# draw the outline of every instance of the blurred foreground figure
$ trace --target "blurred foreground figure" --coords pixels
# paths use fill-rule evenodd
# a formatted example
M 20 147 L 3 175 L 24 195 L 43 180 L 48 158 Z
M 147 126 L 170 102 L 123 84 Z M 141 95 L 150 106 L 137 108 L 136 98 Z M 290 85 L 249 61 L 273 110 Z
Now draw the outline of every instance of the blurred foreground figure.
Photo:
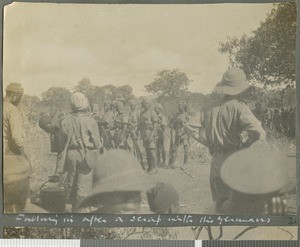
M 200 137 L 198 141 L 209 148 L 209 150 L 212 156 L 212 161 L 210 173 L 210 183 L 213 200 L 217 211 L 220 205 L 230 197 L 230 190 L 221 179 L 220 174 L 220 170 L 225 160 L 231 155 L 240 149 L 251 146 L 256 141 L 265 139 L 266 134 L 262 127 L 260 122 L 251 111 L 248 106 L 238 101 L 237 97 L 239 97 L 242 92 L 248 88 L 245 74 L 241 69 L 235 68 L 231 68 L 224 73 L 222 80 L 215 88 L 215 92 L 220 94 L 220 100 L 214 101 L 200 112 L 200 123 L 205 133 L 205 137 Z M 252 156 L 256 156 L 254 152 Z
M 29 180 L 28 173 L 32 171 L 30 161 L 24 149 L 24 130 L 22 124 L 23 122 L 21 114 L 17 107 L 19 104 L 23 95 L 23 89 L 19 83 L 10 83 L 6 89 L 6 95 L 3 101 L 3 144 L 4 148 L 3 152 L 4 156 L 3 174 L 4 200 L 4 213 L 15 213 L 24 212 L 26 201 L 29 196 Z
M 150 208 L 151 211 L 157 214 L 171 214 L 178 213 L 179 209 L 179 196 L 178 192 L 173 185 L 167 183 L 159 182 L 154 188 L 148 191 L 147 190 L 147 195 L 148 201 Z
M 286 213 L 287 209 L 286 201 L 283 196 L 288 192 L 295 188 L 295 180 L 296 158 L 286 156 L 277 150 L 273 150 L 262 145 L 268 143 L 262 143 L 259 145 L 256 144 L 249 148 L 237 152 L 226 159 L 222 166 L 220 174 L 223 181 L 230 189 L 230 194 L 229 199 L 223 202 L 219 208 L 219 213 L 230 214 L 282 214 Z
M 155 184 L 149 176 L 143 172 L 141 166 L 135 156 L 127 151 L 119 149 L 114 149 L 106 152 L 98 159 L 97 164 L 94 168 L 92 189 L 87 197 L 80 203 L 78 210 L 88 207 L 92 208 L 92 212 L 111 214 L 134 214 L 139 213 L 141 201 L 142 200 L 141 193 L 154 187 Z

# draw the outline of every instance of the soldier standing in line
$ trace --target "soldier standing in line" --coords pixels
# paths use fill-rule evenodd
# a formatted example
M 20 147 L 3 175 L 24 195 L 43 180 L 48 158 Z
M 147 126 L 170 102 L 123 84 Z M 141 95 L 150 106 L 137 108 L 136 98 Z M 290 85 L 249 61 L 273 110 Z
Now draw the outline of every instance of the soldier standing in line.
M 136 109 L 136 101 L 134 100 L 130 100 L 129 104 L 130 108 L 130 111 L 128 115 L 129 130 L 129 134 L 131 138 L 135 138 L 136 139 L 135 135 L 138 125 L 140 114 L 139 110 Z
M 136 133 L 138 126 L 140 116 L 140 112 L 137 108 L 136 110 L 136 100 L 130 100 L 129 104 L 130 108 L 130 110 L 128 118 L 128 122 L 129 124 L 128 128 L 127 139 L 130 135 L 131 140 L 132 138 L 133 148 L 134 154 L 141 163 L 143 166 L 143 159 L 142 155 L 138 142 L 138 137 L 136 134 Z
M 165 130 L 167 125 L 167 121 L 166 118 L 162 112 L 162 108 L 163 109 L 161 104 L 157 104 L 155 107 L 155 111 L 157 115 L 157 154 L 158 166 L 166 167 L 166 160 L 165 141 Z
M 138 135 L 139 132 L 141 132 L 141 136 L 146 153 L 147 160 L 148 166 L 148 170 L 149 174 L 153 174 L 158 172 L 157 169 L 156 142 L 155 144 L 157 125 L 157 117 L 156 113 L 152 110 L 150 108 L 150 102 L 149 100 L 145 98 L 142 102 L 142 106 L 143 110 L 140 115 L 140 119 L 138 127 L 136 134 Z
M 97 123 L 89 111 L 89 104 L 87 98 L 80 92 L 72 93 L 71 102 L 72 113 L 65 116 L 61 123 L 63 133 L 68 137 L 67 146 L 66 162 L 67 178 L 67 186 L 69 199 L 72 203 L 72 211 L 76 209 L 77 204 L 83 200 L 91 190 L 93 162 L 95 162 L 103 147 L 101 142 Z M 87 159 L 89 153 L 89 158 L 94 157 L 95 160 Z
M 170 168 L 174 168 L 175 162 L 176 162 L 177 152 L 180 145 L 183 145 L 184 151 L 184 164 L 186 164 L 188 160 L 189 142 L 189 136 L 184 130 L 184 129 L 186 125 L 189 120 L 189 115 L 187 111 L 187 105 L 185 101 L 181 101 L 178 106 L 178 108 L 179 112 L 176 114 L 171 123 L 171 132 L 174 128 L 175 132 L 175 140 L 171 151 L 171 155 L 169 163 Z
M 127 142 L 126 138 L 126 134 L 128 126 L 128 117 L 125 113 L 124 110 L 124 106 L 122 102 L 118 101 L 117 103 L 116 101 L 115 108 L 116 112 L 114 128 L 115 129 L 114 138 L 114 147 L 116 148 L 120 148 L 124 149 L 129 150 L 130 148 Z
M 31 165 L 30 161 L 24 147 L 25 138 L 22 118 L 20 110 L 17 108 L 22 98 L 24 90 L 19 83 L 10 83 L 6 89 L 6 95 L 3 101 L 3 147 L 4 145 L 3 154 L 3 172 L 4 206 L 4 213 L 19 213 L 25 211 L 26 202 L 29 198 L 29 176 Z
M 113 136 L 112 129 L 114 125 L 115 116 L 113 112 L 113 105 L 111 101 L 105 101 L 104 104 L 104 113 L 102 117 L 98 120 L 97 118 L 98 128 L 99 126 L 100 135 L 103 141 L 103 144 L 106 150 L 112 149 L 114 145 L 113 142 Z

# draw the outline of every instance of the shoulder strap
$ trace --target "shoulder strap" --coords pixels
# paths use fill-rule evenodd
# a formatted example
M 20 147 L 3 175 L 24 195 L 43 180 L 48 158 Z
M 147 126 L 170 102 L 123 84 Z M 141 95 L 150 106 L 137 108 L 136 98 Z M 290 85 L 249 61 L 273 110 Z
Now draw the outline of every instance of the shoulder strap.
M 84 153 L 86 152 L 85 147 L 83 143 L 79 129 L 77 124 L 76 123 L 74 116 L 71 117 L 72 123 L 72 127 L 74 132 L 75 138 L 78 143 L 79 144 L 81 149 L 82 149 Z

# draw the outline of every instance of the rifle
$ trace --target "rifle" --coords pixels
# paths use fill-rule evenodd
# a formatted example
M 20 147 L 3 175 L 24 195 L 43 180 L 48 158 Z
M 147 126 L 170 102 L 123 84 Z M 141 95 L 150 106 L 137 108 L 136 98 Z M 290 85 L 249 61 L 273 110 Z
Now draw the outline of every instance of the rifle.
M 105 125 L 103 124 L 102 123 L 97 121 L 101 137 L 103 138 L 103 142 L 106 149 L 108 150 L 112 148 L 113 148 L 113 144 L 111 139 L 108 135 L 106 131 L 103 126 Z
M 136 154 L 137 159 L 139 160 L 144 171 L 145 169 L 146 171 L 146 168 L 143 163 L 143 157 L 138 144 L 135 134 L 131 129 L 130 131 L 130 136 L 132 140 L 134 149 Z

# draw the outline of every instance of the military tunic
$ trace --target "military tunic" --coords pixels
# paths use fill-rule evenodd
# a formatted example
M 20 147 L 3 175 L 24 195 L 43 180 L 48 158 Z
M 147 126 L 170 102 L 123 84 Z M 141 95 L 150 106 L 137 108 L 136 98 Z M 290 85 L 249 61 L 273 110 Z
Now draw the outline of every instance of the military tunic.
M 213 199 L 215 202 L 220 203 L 229 198 L 229 189 L 222 181 L 220 177 L 220 170 L 222 165 L 226 158 L 236 151 L 241 147 L 241 136 L 244 131 L 246 131 L 249 139 L 253 142 L 265 138 L 265 132 L 261 126 L 261 124 L 258 119 L 254 116 L 249 107 L 235 100 L 229 100 L 223 99 L 208 106 L 200 112 L 200 125 L 204 128 L 209 150 L 212 155 L 212 161 L 210 175 L 210 182 Z
M 153 130 L 154 124 L 157 123 L 157 117 L 156 113 L 152 110 L 151 109 L 147 109 L 147 110 L 141 112 L 140 117 L 141 139 L 142 138 L 144 146 L 146 146 L 152 149 L 155 148 L 155 141 L 156 137 L 155 135 L 151 138 L 149 140 L 149 137 Z
M 99 152 L 99 150 L 102 146 L 102 142 L 101 142 L 97 123 L 91 115 L 90 113 L 78 112 L 71 115 L 67 115 L 62 121 L 62 130 L 67 136 L 71 135 L 70 143 L 69 143 L 66 160 L 66 165 L 68 174 L 66 179 L 68 191 L 69 199 L 71 200 L 74 207 L 90 192 L 92 184 L 92 169 L 84 161 L 84 152 L 77 138 L 81 138 L 84 148 L 95 152 Z M 73 123 L 77 128 L 79 133 L 79 137 L 76 137 L 75 132 L 73 128 Z
M 127 149 L 128 147 L 126 140 L 125 133 L 123 133 L 124 126 L 127 125 L 128 125 L 128 116 L 123 112 L 118 112 L 116 116 L 115 117 L 115 125 L 114 142 L 115 148 L 119 148 L 121 146 L 119 145 L 126 146 Z
M 24 130 L 22 124 L 23 123 L 21 114 L 19 110 L 16 106 L 11 103 L 9 99 L 5 97 L 3 103 L 3 140 L 4 148 L 3 152 L 4 156 L 3 170 L 4 198 L 4 212 L 8 213 L 12 213 L 23 212 L 29 192 L 29 180 L 28 173 L 29 165 L 25 157 L 20 153 L 20 149 L 24 144 L 25 137 Z M 15 209 L 13 209 L 11 205 L 15 205 Z

